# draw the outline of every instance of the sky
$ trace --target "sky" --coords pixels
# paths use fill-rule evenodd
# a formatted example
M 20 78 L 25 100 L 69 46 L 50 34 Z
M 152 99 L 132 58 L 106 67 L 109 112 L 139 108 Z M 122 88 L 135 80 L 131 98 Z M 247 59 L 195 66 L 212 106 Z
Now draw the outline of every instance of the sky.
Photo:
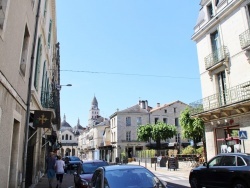
M 60 43 L 60 81 L 61 85 L 72 84 L 71 88 L 63 85 L 60 93 L 61 113 L 61 120 L 66 115 L 66 120 L 72 127 L 76 125 L 79 118 L 80 124 L 84 127 L 88 126 L 89 112 L 94 95 L 97 99 L 101 117 L 108 118 L 118 110 L 123 110 L 135 105 L 141 100 L 147 100 L 149 106 L 156 107 L 157 103 L 163 105 L 179 100 L 187 104 L 202 99 L 196 43 L 190 39 L 194 33 L 194 29 L 200 7 L 199 0 L 176 0 L 172 1 L 168 0 L 77 0 L 67 1 L 59 0 L 56 5 L 57 17 L 57 36 Z

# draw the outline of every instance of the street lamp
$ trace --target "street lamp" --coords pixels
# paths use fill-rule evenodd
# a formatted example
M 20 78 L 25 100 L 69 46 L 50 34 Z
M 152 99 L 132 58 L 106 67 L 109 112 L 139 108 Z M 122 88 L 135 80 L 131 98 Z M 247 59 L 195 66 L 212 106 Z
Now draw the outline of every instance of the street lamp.
M 61 90 L 61 87 L 64 86 L 72 86 L 72 84 L 68 84 L 66 85 L 56 85 L 56 89 L 59 90 Z

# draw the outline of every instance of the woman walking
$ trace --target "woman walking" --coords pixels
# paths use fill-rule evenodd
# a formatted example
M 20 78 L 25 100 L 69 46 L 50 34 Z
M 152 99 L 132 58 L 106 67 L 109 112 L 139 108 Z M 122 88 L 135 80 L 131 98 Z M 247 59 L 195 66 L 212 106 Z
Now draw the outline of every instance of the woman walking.
M 57 184 L 56 188 L 59 188 L 57 187 L 61 188 L 62 181 L 63 179 L 64 171 L 65 163 L 62 159 L 61 156 L 58 156 L 58 159 L 55 164 L 56 176 L 57 180 Z

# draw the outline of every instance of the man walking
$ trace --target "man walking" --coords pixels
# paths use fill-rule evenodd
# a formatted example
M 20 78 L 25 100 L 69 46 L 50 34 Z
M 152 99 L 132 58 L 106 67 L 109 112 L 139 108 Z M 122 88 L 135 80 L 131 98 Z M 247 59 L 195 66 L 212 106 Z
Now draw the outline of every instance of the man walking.
M 55 167 L 56 159 L 53 152 L 50 152 L 50 153 L 46 160 L 47 164 L 47 175 L 49 183 L 49 188 L 52 188 L 52 183 L 53 179 L 55 176 Z

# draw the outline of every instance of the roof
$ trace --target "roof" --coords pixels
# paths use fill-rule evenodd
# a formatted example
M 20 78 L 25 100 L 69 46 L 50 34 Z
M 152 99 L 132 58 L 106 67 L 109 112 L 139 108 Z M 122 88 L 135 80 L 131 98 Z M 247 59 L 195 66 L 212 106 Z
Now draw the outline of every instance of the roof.
M 163 109 L 172 105 L 176 103 L 181 103 L 185 105 L 188 105 L 178 100 L 171 103 L 167 104 L 165 104 L 162 106 L 154 108 L 151 110 L 149 111 L 152 112 Z
M 68 127 L 72 128 L 69 123 L 66 122 L 66 115 L 64 113 L 64 118 L 62 119 L 64 119 L 62 123 L 61 122 L 61 127 Z
M 147 113 L 149 112 L 145 109 L 143 109 L 140 107 L 141 106 L 137 104 L 124 110 L 117 112 L 120 113 Z
M 92 101 L 92 105 L 98 107 L 98 103 L 96 98 L 95 95 Z
M 105 160 L 83 160 L 83 163 L 93 163 L 106 162 Z

